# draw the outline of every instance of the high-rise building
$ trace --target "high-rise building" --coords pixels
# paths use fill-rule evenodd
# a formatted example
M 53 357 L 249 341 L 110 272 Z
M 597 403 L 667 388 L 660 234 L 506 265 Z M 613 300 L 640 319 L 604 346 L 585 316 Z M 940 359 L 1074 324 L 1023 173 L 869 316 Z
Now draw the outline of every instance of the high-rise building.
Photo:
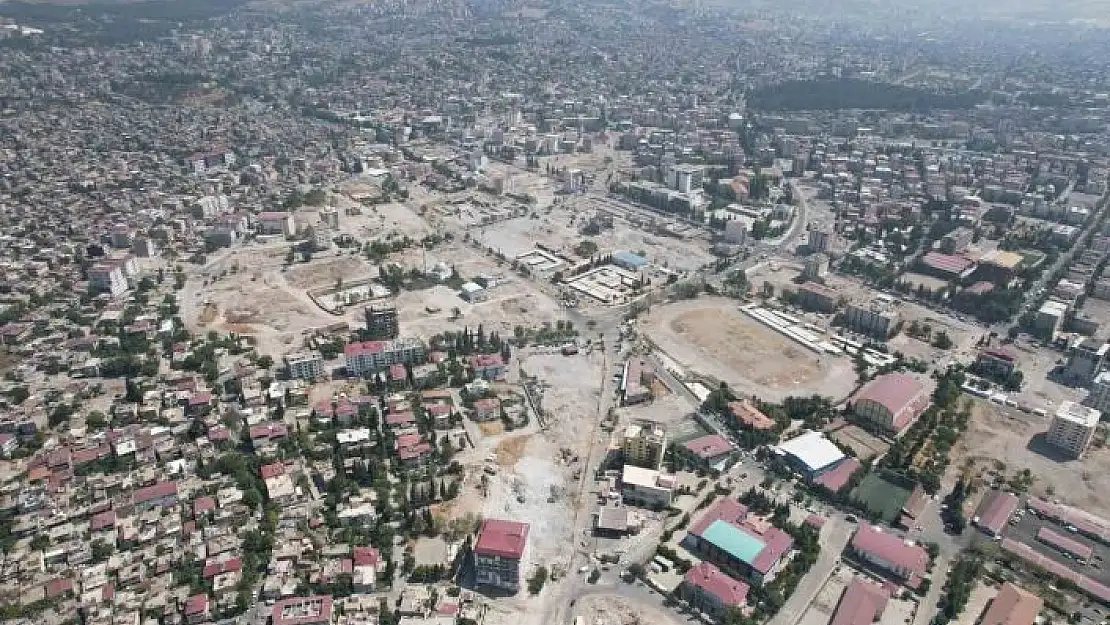
M 323 376 L 324 371 L 322 355 L 318 352 L 314 351 L 303 352 L 286 355 L 284 358 L 285 364 L 291 378 L 314 380 Z
M 1046 437 L 1046 442 L 1074 458 L 1079 458 L 1084 453 L 1091 442 L 1095 433 L 1100 417 L 1099 411 L 1070 401 L 1063 401 L 1058 408 Z
M 385 306 L 381 307 L 371 306 L 365 309 L 365 316 L 369 338 L 377 340 L 396 338 L 399 333 L 399 319 L 397 310 L 395 306 Z
M 827 251 L 829 247 L 831 238 L 831 234 L 826 230 L 818 228 L 814 228 L 809 231 L 808 240 L 808 251 L 812 253 L 823 253 Z

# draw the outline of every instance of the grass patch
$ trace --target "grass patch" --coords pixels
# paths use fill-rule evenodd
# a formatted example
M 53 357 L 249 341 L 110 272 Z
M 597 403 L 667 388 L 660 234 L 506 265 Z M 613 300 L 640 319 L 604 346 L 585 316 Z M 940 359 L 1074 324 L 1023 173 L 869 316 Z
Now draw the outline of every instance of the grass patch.
M 851 497 L 870 512 L 888 523 L 893 523 L 899 518 L 902 508 L 911 495 L 913 485 L 907 485 L 907 480 L 884 472 L 875 472 L 866 475 L 852 492 Z

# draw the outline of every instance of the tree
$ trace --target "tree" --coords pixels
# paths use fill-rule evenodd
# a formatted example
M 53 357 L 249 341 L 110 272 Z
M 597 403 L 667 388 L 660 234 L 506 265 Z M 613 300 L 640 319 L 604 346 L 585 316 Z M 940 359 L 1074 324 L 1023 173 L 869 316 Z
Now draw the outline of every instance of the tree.
M 939 331 L 934 337 L 932 345 L 939 349 L 946 350 L 952 347 L 953 343 L 951 339 L 945 331 Z
M 106 416 L 103 412 L 94 410 L 89 413 L 86 417 L 86 425 L 89 430 L 101 430 L 108 426 L 108 422 Z
M 540 593 L 548 578 L 548 570 L 542 565 L 537 568 L 532 577 L 529 578 L 527 583 L 529 593 L 532 595 L 536 595 Z
M 274 362 L 272 357 L 268 355 L 263 355 L 258 358 L 257 363 L 260 368 L 268 370 L 273 366 Z

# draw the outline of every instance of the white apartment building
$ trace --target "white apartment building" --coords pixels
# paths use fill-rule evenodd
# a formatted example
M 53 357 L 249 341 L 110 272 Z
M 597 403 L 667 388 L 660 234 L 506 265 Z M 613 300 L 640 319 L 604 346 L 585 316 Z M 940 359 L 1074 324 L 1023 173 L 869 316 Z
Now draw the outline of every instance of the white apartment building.
M 419 339 L 411 338 L 399 338 L 386 341 L 366 341 L 347 345 L 344 351 L 345 363 L 348 373 L 354 375 L 360 375 L 376 372 L 395 364 L 421 364 L 426 357 L 426 349 L 424 345 Z
M 107 264 L 98 264 L 88 269 L 88 281 L 90 290 L 94 293 L 108 293 L 113 297 L 117 297 L 125 293 L 130 286 L 120 266 Z
M 322 377 L 324 373 L 324 368 L 322 355 L 316 351 L 307 351 L 287 355 L 283 358 L 290 377 L 297 379 L 308 379 L 313 380 Z
M 1092 440 L 1100 419 L 1100 411 L 1069 401 L 1063 401 L 1058 408 L 1046 437 L 1048 443 L 1073 457 L 1078 458 L 1084 453 Z

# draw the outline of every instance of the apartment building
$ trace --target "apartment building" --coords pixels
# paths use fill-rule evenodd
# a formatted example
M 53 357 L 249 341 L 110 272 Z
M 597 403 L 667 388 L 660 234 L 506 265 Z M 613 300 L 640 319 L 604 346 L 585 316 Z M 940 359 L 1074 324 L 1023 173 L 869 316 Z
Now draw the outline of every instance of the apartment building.
M 395 306 L 370 306 L 365 309 L 365 318 L 368 334 L 371 339 L 379 340 L 392 339 L 397 337 L 399 333 L 399 316 Z
M 316 380 L 324 375 L 324 368 L 322 355 L 316 351 L 307 351 L 285 355 L 284 362 L 290 377 L 296 379 Z
M 128 289 L 129 285 L 121 267 L 113 264 L 96 264 L 88 270 L 88 278 L 89 290 L 94 294 L 107 293 L 114 297 L 118 297 L 124 294 Z
M 1104 414 L 1110 412 L 1110 371 L 1103 371 L 1095 377 L 1092 383 L 1089 394 L 1084 403 L 1098 410 Z
M 480 528 L 478 538 L 473 550 L 476 573 L 476 585 L 490 587 L 506 592 L 515 593 L 520 590 L 521 564 L 526 555 L 529 524 L 497 519 L 486 519 Z
M 1057 409 L 1046 437 L 1046 442 L 1072 457 L 1077 458 L 1081 457 L 1093 439 L 1100 417 L 1100 411 L 1069 401 L 1063 401 Z
M 856 332 L 884 340 L 888 338 L 893 334 L 899 318 L 897 312 L 877 302 L 869 302 L 865 303 L 850 303 L 845 311 L 845 325 L 850 329 Z
M 411 338 L 399 338 L 386 341 L 367 341 L 348 344 L 344 351 L 345 365 L 349 375 L 363 375 L 380 371 L 396 364 L 420 364 L 426 359 L 426 349 L 423 343 L 419 339 Z
M 622 437 L 622 448 L 624 463 L 651 469 L 658 469 L 663 458 L 667 445 L 667 433 L 665 428 L 662 424 L 647 420 L 639 420 L 627 426 Z

